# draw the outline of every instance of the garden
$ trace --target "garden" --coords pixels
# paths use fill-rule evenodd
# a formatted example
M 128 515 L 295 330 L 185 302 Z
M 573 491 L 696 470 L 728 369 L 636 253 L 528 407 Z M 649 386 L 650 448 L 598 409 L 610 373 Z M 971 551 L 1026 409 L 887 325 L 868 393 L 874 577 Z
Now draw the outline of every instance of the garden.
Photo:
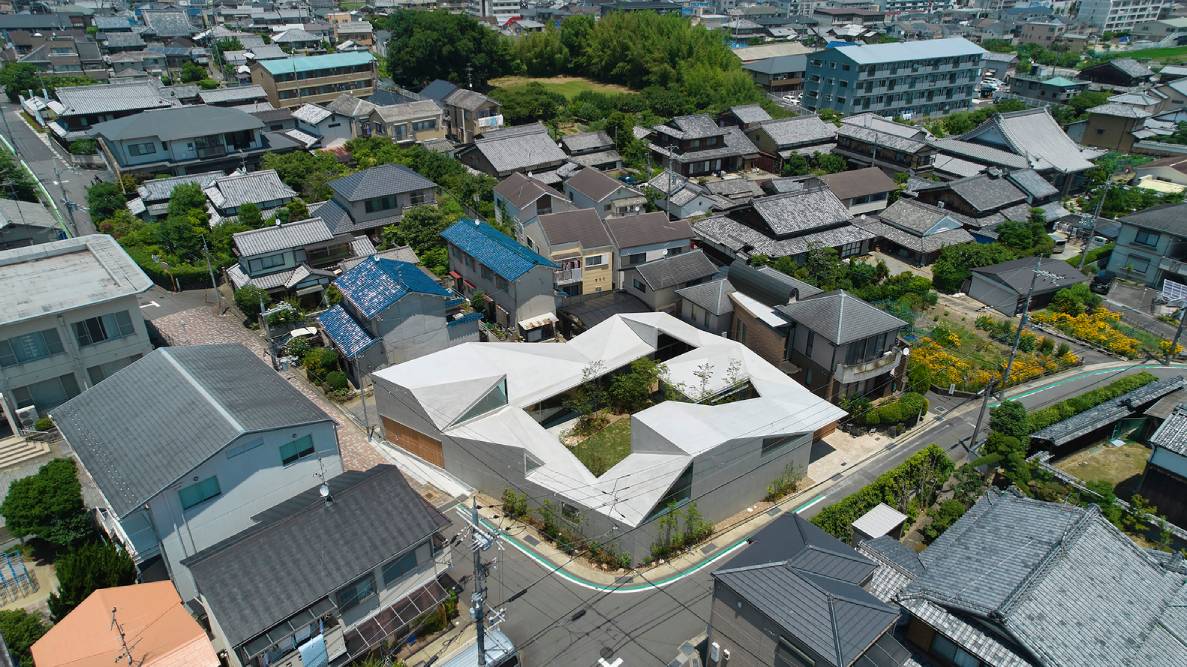
M 1058 291 L 1048 308 L 1031 313 L 1031 321 L 1042 327 L 1053 329 L 1085 344 L 1123 358 L 1131 359 L 1146 356 L 1164 356 L 1171 352 L 1171 342 L 1124 323 L 1120 314 L 1102 307 L 1102 298 L 1090 291 L 1087 285 L 1080 284 Z M 1182 346 L 1176 346 L 1174 353 L 1182 352 Z

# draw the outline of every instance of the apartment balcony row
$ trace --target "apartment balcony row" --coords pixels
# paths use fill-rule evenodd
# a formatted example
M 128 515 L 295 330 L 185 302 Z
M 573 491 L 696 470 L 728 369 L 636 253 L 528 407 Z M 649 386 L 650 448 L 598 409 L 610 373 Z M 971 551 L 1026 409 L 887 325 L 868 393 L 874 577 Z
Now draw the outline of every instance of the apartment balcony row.
M 320 85 L 330 85 L 354 81 L 375 79 L 375 73 L 371 71 L 365 71 L 342 74 L 282 81 L 276 81 L 275 86 L 278 91 L 297 89 Z

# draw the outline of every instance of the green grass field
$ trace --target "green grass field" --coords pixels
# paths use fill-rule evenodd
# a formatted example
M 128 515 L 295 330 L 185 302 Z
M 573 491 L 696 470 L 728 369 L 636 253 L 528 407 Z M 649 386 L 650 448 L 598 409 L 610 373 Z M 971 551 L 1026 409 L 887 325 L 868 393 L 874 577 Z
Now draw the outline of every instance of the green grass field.
M 628 88 L 620 85 L 599 83 L 586 78 L 561 76 L 551 77 L 539 77 L 509 76 L 489 80 L 489 85 L 500 88 L 513 88 L 526 85 L 530 83 L 539 83 L 549 90 L 560 94 L 570 99 L 582 92 L 587 90 L 611 94 L 634 92 Z
M 1084 481 L 1103 481 L 1111 485 L 1119 496 L 1125 497 L 1129 495 L 1143 471 L 1150 454 L 1150 449 L 1138 443 L 1129 442 L 1117 448 L 1107 444 L 1093 446 L 1077 452 L 1054 462 L 1056 467 Z
M 1138 60 L 1150 60 L 1159 61 L 1167 64 L 1171 64 L 1187 62 L 1187 46 L 1182 46 L 1178 47 L 1170 47 L 1143 49 L 1125 52 L 1121 52 L 1120 57 L 1132 58 Z
M 600 431 L 590 436 L 571 449 L 572 453 L 596 476 L 599 476 L 608 470 L 630 453 L 631 418 L 627 416 L 616 421 Z

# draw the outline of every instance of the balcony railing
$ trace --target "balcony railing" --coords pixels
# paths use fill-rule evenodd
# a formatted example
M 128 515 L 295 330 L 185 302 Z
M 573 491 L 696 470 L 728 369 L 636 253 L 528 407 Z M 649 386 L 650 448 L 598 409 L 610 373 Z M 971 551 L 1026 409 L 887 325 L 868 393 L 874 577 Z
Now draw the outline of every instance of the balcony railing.
M 902 354 L 901 349 L 896 349 L 888 351 L 878 358 L 864 362 L 852 364 L 839 364 L 834 371 L 834 379 L 843 384 L 865 380 L 888 372 L 897 366 Z
M 225 156 L 228 151 L 226 146 L 221 144 L 212 144 L 208 145 L 202 145 L 196 146 L 196 151 L 198 159 L 204 159 Z
M 572 269 L 566 269 L 558 270 L 554 272 L 555 277 L 554 284 L 560 286 L 582 281 L 582 269 L 578 268 Z
M 503 116 L 501 114 L 484 117 L 480 117 L 475 119 L 477 127 L 486 130 L 496 129 L 503 126 Z

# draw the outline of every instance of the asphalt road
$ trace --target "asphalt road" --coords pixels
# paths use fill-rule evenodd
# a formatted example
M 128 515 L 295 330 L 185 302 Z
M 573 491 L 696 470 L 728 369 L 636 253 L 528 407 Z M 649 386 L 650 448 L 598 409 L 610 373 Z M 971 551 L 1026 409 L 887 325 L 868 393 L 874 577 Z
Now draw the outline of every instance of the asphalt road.
M 68 224 L 72 224 L 74 234 L 81 235 L 95 233 L 95 228 L 85 208 L 87 186 L 97 177 L 103 180 L 110 180 L 114 177 L 109 170 L 79 170 L 72 167 L 51 150 L 23 121 L 19 115 L 19 106 L 11 104 L 4 97 L 0 109 L 3 114 L 0 130 L 14 146 L 18 154 L 28 165 L 67 217 Z M 66 199 L 77 205 L 73 213 L 73 224 L 67 210 Z
M 664 665 L 677 656 L 680 645 L 706 630 L 712 595 L 711 571 L 728 563 L 728 557 L 688 577 L 659 589 L 635 593 L 604 593 L 579 586 L 554 575 L 509 545 L 505 550 L 486 553 L 486 558 L 497 558 L 497 564 L 489 579 L 489 602 L 496 605 L 527 587 L 527 593 L 506 605 L 506 620 L 501 627 L 521 648 L 525 664 L 595 666 L 601 657 L 611 663 L 617 658 L 623 658 L 623 667 L 639 665 Z M 959 415 L 943 418 L 848 472 L 838 483 L 827 489 L 825 499 L 801 512 L 808 519 L 829 504 L 854 492 L 925 445 L 935 442 L 946 449 L 955 461 L 964 461 L 968 455 L 962 442 L 971 435 L 978 410 L 969 408 Z M 1032 391 L 1014 392 L 1028 408 L 1040 407 L 1106 384 L 1130 369 L 1076 371 Z M 470 575 L 469 551 L 455 551 L 454 568 L 461 574 Z M 1146 369 L 1161 377 L 1187 372 L 1187 367 L 1167 368 L 1146 364 Z M 933 402 L 945 406 L 947 414 L 969 400 L 933 397 Z M 647 582 L 637 574 L 629 583 L 640 584 Z

